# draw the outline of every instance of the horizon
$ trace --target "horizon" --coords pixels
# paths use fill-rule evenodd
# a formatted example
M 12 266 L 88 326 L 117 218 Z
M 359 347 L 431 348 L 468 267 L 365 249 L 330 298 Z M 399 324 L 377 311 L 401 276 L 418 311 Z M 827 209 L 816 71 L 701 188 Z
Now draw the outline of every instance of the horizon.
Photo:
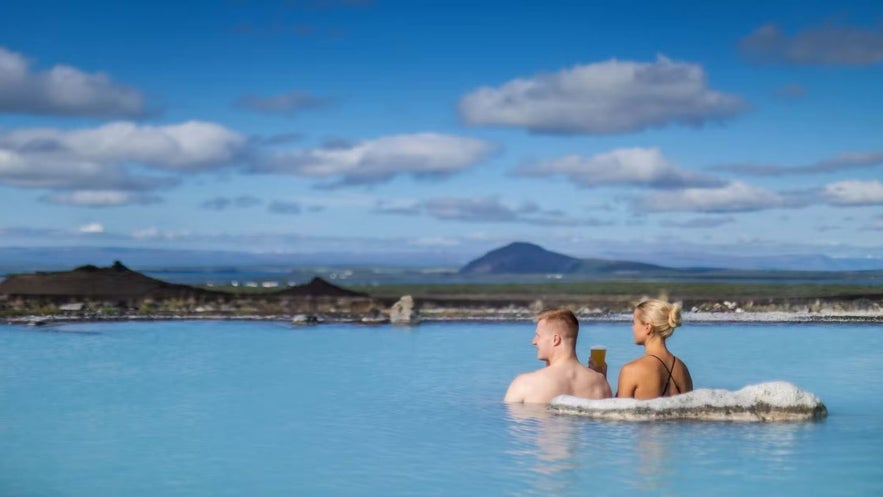
M 237 1 L 188 3 L 188 9 L 149 2 L 71 4 L 54 1 L 9 2 L 0 28 L 0 247 L 216 251 L 355 260 L 460 265 L 508 243 L 523 240 L 572 257 L 625 260 L 679 267 L 710 260 L 776 260 L 797 266 L 815 258 L 878 264 L 883 256 L 883 4 L 863 1 L 765 4 L 636 1 L 625 4 L 549 2 L 540 7 L 530 3 L 486 1 L 470 5 L 376 0 Z
M 686 254 L 677 259 L 674 253 L 655 257 L 629 259 L 625 258 L 586 257 L 563 252 L 556 252 L 533 242 L 515 241 L 508 244 L 464 258 L 445 253 L 431 259 L 393 252 L 379 256 L 375 254 L 339 253 L 260 252 L 223 250 L 118 247 L 0 247 L 0 273 L 21 270 L 25 271 L 70 270 L 86 265 L 108 267 L 117 262 L 138 270 L 153 271 L 205 270 L 222 268 L 252 270 L 257 268 L 272 269 L 289 268 L 293 271 L 322 270 L 336 271 L 344 269 L 390 271 L 457 271 L 469 264 L 491 253 L 515 244 L 531 244 L 544 250 L 581 260 L 601 260 L 650 264 L 673 269 L 716 269 L 740 271 L 744 270 L 799 271 L 830 272 L 883 271 L 883 258 L 840 258 L 816 255 L 756 256 L 739 256 L 715 254 Z

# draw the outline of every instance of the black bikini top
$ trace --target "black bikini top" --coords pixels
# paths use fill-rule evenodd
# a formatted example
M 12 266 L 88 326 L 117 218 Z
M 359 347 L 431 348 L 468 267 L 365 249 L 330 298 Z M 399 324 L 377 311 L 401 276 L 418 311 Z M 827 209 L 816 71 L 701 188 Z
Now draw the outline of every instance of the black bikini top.
M 657 356 L 653 354 L 648 354 L 658 360 L 668 372 L 668 377 L 665 383 L 665 387 L 660 395 L 662 397 L 666 396 L 670 383 L 673 383 L 676 390 L 678 395 L 682 392 L 676 381 L 673 380 L 673 369 L 678 361 L 677 357 L 673 356 L 673 364 L 669 368 L 662 359 Z

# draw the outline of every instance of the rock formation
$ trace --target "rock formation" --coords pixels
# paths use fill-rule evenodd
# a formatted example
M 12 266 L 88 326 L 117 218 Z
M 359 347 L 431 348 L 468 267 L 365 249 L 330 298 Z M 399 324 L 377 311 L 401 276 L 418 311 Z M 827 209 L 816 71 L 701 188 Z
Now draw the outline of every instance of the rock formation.
M 389 317 L 391 324 L 404 325 L 410 325 L 417 324 L 419 321 L 413 298 L 409 295 L 405 295 L 392 305 Z
M 592 400 L 562 395 L 552 400 L 549 407 L 553 412 L 577 415 L 603 420 L 636 421 L 682 420 L 759 422 L 784 421 L 808 421 L 821 419 L 827 416 L 827 409 L 818 397 L 787 382 L 770 382 L 747 386 L 735 392 L 721 389 L 698 389 L 683 395 L 649 400 L 641 400 L 621 398 Z

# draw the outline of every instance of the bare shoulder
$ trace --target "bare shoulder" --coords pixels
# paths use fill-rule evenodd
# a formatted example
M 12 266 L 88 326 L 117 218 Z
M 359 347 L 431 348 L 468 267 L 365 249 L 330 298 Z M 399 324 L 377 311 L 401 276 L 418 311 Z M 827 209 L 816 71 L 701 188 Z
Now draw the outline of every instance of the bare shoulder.
M 639 385 L 654 374 L 653 365 L 644 359 L 647 357 L 641 357 L 626 364 L 621 368 L 618 380 L 617 396 L 622 397 L 634 397 Z
M 529 401 L 535 394 L 539 390 L 549 381 L 543 374 L 543 369 L 531 372 L 520 374 L 514 378 L 509 387 L 503 401 L 508 403 Z
M 621 371 L 631 374 L 640 374 L 646 371 L 651 370 L 655 368 L 655 364 L 647 359 L 651 359 L 647 356 L 642 356 L 630 362 L 625 364 L 621 369 Z
M 588 386 L 587 392 L 582 392 L 582 396 L 588 398 L 608 398 L 612 396 L 612 391 L 609 383 L 607 379 L 603 374 L 588 368 L 584 368 L 584 372 L 582 374 L 585 382 Z

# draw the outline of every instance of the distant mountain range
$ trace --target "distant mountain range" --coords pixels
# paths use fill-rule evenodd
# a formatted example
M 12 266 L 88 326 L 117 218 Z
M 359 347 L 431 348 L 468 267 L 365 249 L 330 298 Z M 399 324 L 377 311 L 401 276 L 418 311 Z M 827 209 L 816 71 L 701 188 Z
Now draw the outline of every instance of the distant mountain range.
M 580 259 L 547 250 L 538 245 L 525 242 L 515 242 L 508 245 L 492 251 L 479 258 L 468 263 L 460 269 L 460 274 L 526 274 L 549 273 L 575 274 L 596 273 L 634 273 L 650 271 L 666 271 L 671 269 L 660 266 L 638 262 L 596 259 Z
M 651 279 L 709 279 L 732 280 L 848 280 L 883 280 L 883 270 L 849 271 L 805 271 L 755 269 L 737 269 L 714 267 L 696 267 L 676 268 L 631 261 L 599 259 L 594 258 L 582 259 L 547 250 L 538 245 L 524 242 L 515 242 L 494 250 L 462 266 L 459 274 L 478 275 L 533 274 L 539 273 L 569 275 L 580 275 L 605 278 Z
M 484 276 L 497 279 L 495 275 L 509 274 L 521 279 L 530 274 L 559 274 L 587 277 L 685 278 L 692 277 L 731 279 L 754 278 L 764 279 L 779 278 L 819 279 L 823 280 L 876 278 L 875 272 L 883 272 L 883 258 L 836 258 L 820 255 L 791 255 L 755 256 L 726 253 L 654 252 L 652 257 L 637 253 L 608 258 L 582 258 L 551 251 L 532 243 L 516 242 L 491 251 L 475 260 L 455 251 L 424 253 L 397 253 L 393 251 L 382 255 L 354 251 L 343 253 L 262 253 L 223 251 L 104 247 L 0 247 L 0 278 L 7 274 L 65 270 L 89 264 L 98 266 L 109 265 L 115 260 L 122 260 L 135 269 L 170 281 L 196 283 L 203 281 L 247 280 L 256 272 L 275 279 L 304 281 L 300 275 L 324 275 L 333 279 L 335 270 L 359 268 L 378 271 L 378 284 L 388 280 L 387 273 L 401 272 L 441 275 L 454 276 L 471 281 Z

